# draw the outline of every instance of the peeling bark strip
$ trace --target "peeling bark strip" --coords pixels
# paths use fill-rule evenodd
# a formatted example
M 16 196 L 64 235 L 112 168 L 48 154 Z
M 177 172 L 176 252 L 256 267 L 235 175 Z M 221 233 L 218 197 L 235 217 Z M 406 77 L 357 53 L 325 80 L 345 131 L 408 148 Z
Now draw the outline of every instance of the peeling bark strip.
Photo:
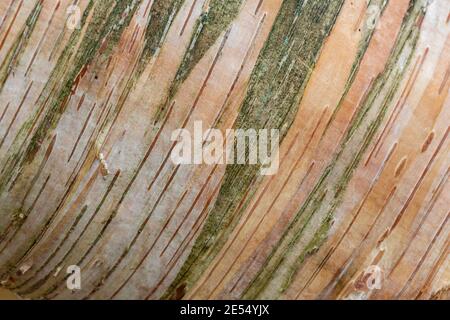
M 448 267 L 449 221 L 450 119 L 450 33 L 448 1 L 404 0 L 351 1 L 347 0 L 84 0 L 32 1 L 16 0 L 0 2 L 0 286 L 30 299 L 241 299 L 445 299 L 448 295 L 449 272 Z M 174 129 L 190 129 L 197 120 L 217 129 L 279 129 L 281 136 L 279 172 L 271 177 L 259 176 L 259 165 L 176 165 L 169 159 L 175 143 L 169 140 Z M 81 290 L 67 290 L 68 266 L 79 265 L 83 278 Z M 67 12 L 74 4 L 81 15 L 74 29 L 67 24 Z

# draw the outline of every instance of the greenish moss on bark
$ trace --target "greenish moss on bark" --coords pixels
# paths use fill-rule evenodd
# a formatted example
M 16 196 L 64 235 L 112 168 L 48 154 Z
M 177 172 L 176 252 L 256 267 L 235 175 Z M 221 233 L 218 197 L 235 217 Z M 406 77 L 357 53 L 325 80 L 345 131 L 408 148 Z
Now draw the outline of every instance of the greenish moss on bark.
M 38 1 L 29 15 L 23 28 L 18 37 L 14 42 L 1 65 L 0 70 L 0 91 L 2 90 L 7 78 L 11 72 L 17 65 L 19 60 L 23 53 L 23 50 L 26 46 L 36 25 L 38 19 L 42 10 L 42 5 L 41 1 Z
M 145 34 L 145 42 L 143 50 L 140 57 L 139 65 L 137 69 L 137 75 L 139 76 L 143 71 L 145 67 L 153 56 L 157 53 L 163 42 L 172 23 L 174 18 L 179 11 L 184 1 L 185 0 L 155 0 L 151 7 L 146 29 Z
M 177 88 L 178 84 L 184 81 L 188 76 L 194 67 L 202 58 L 210 47 L 212 47 L 219 37 L 230 25 L 237 15 L 243 0 L 229 0 L 225 1 L 221 0 L 212 0 L 207 9 L 196 22 L 195 31 L 191 38 L 190 44 L 179 69 L 175 81 L 173 91 Z
M 129 0 L 125 1 L 111 0 L 96 2 L 91 0 L 83 16 L 81 25 L 85 26 L 88 15 L 94 10 L 92 18 L 83 34 L 84 28 L 74 31 L 68 43 L 60 57 L 38 102 L 39 107 L 34 116 L 40 115 L 41 108 L 46 108 L 43 116 L 30 140 L 24 141 L 24 135 L 17 136 L 8 153 L 12 154 L 6 162 L 6 169 L 0 177 L 0 193 L 10 180 L 13 174 L 26 164 L 32 162 L 41 145 L 56 126 L 67 105 L 77 78 L 83 67 L 90 64 L 104 40 L 108 42 L 103 56 L 109 55 L 112 49 L 117 43 L 124 29 L 129 23 L 141 0 Z M 33 119 L 23 125 L 28 126 Z M 52 90 L 55 85 L 58 90 Z M 24 129 L 19 132 L 24 133 Z

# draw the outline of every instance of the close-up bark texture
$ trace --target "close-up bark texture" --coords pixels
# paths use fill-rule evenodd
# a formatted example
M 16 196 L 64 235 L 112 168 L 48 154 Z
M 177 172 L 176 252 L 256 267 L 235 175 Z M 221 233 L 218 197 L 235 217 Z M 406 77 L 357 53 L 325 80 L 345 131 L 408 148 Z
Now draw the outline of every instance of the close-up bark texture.
M 450 299 L 449 213 L 450 131 L 450 0 L 0 0 L 0 287 L 23 299 Z M 176 143 L 171 137 L 176 129 L 192 130 L 199 120 L 205 129 L 279 129 L 279 169 L 274 175 L 262 175 L 258 164 L 176 164 L 170 159 Z M 81 286 L 73 290 L 67 287 L 70 266 L 80 267 Z

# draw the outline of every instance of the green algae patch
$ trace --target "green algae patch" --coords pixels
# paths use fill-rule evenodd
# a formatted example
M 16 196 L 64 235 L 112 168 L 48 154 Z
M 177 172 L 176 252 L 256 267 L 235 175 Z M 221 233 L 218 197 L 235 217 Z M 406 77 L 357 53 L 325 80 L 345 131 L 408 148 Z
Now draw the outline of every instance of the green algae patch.
M 135 11 L 141 2 L 137 0 L 123 1 L 114 0 L 106 1 L 91 1 L 84 13 L 82 20 L 82 29 L 74 31 L 58 61 L 43 92 L 40 97 L 35 117 L 43 111 L 43 116 L 30 140 L 26 140 L 26 135 L 17 136 L 13 145 L 9 150 L 10 156 L 7 160 L 5 169 L 0 177 L 0 192 L 4 190 L 15 174 L 14 183 L 24 183 L 38 170 L 39 165 L 36 156 L 41 146 L 55 128 L 61 116 L 64 112 L 68 102 L 76 87 L 79 76 L 84 68 L 91 63 L 102 46 L 105 50 L 100 53 L 99 59 L 103 59 L 110 55 L 112 50 L 119 40 L 123 31 L 128 25 Z M 12 261 L 19 261 L 36 242 L 40 240 L 42 234 L 38 234 L 20 249 Z M 25 171 L 27 175 L 22 181 L 18 182 L 18 177 L 25 176 Z M 24 126 L 29 127 L 31 121 L 27 121 Z M 24 223 L 23 219 L 17 227 Z M 91 14 L 91 19 L 87 22 Z M 24 133 L 24 129 L 19 131 Z
M 188 76 L 194 67 L 203 57 L 209 48 L 213 46 L 223 32 L 228 28 L 239 12 L 243 0 L 229 0 L 225 1 L 221 0 L 211 0 L 208 6 L 197 21 L 188 49 L 184 57 L 176 77 L 174 87 L 176 88 L 178 84 L 184 81 Z
M 180 86 L 187 78 L 194 68 L 204 56 L 209 49 L 215 44 L 222 34 L 228 30 L 231 24 L 237 16 L 241 7 L 243 0 L 210 0 L 203 12 L 197 20 L 195 24 L 188 48 L 184 55 L 174 80 L 171 85 L 165 101 L 159 106 L 153 117 L 155 124 L 161 121 L 165 115 L 171 100 L 176 94 Z M 180 33 L 184 32 L 184 25 Z
M 129 23 L 140 1 L 136 0 L 121 1 L 115 0 L 107 0 L 98 2 L 91 1 L 84 13 L 82 20 L 82 28 L 73 32 L 68 44 L 61 55 L 39 100 L 39 107 L 35 114 L 36 118 L 41 112 L 41 108 L 46 108 L 43 116 L 29 142 L 23 140 L 24 136 L 17 136 L 9 152 L 11 156 L 7 161 L 7 168 L 0 178 L 0 192 L 4 188 L 17 168 L 32 162 L 41 145 L 56 126 L 65 109 L 76 84 L 77 79 L 84 67 L 90 64 L 103 43 L 107 43 L 103 56 L 109 55 L 112 49 L 117 43 L 124 29 Z M 87 26 L 85 26 L 88 16 L 93 9 L 92 18 Z
M 38 1 L 35 5 L 33 9 L 28 17 L 24 26 L 19 35 L 9 50 L 4 60 L 1 65 L 0 70 L 0 91 L 2 90 L 7 78 L 11 72 L 17 65 L 19 60 L 23 53 L 23 51 L 27 44 L 36 25 L 38 19 L 42 10 L 42 2 Z
M 185 0 L 155 0 L 150 9 L 149 19 L 147 23 L 145 34 L 145 44 L 139 60 L 139 64 L 137 68 L 137 76 L 139 76 L 143 71 L 145 67 L 149 62 L 152 57 L 156 55 L 163 42 L 172 23 L 174 18 L 179 11 L 184 1 Z
M 318 57 L 320 50 L 334 23 L 344 1 L 310 1 L 286 0 L 282 5 L 268 39 L 259 57 L 251 76 L 246 97 L 240 110 L 236 123 L 236 129 L 279 129 L 281 139 L 285 136 L 293 121 L 298 111 L 298 106 L 307 82 Z M 226 242 L 239 220 L 247 205 L 248 198 L 238 211 L 237 208 L 251 186 L 259 184 L 258 173 L 260 167 L 256 165 L 229 165 L 226 170 L 224 181 L 215 204 L 188 258 L 177 277 L 163 297 L 168 298 L 175 296 L 178 287 L 185 287 L 187 291 L 201 275 Z
M 34 143 L 29 144 L 26 154 L 26 162 L 32 161 L 34 155 L 50 130 L 54 128 L 65 109 L 79 74 L 85 66 L 90 64 L 104 40 L 107 44 L 105 50 L 102 54 L 103 58 L 111 53 L 112 48 L 116 45 L 124 29 L 129 23 L 140 1 L 133 0 L 125 1 L 110 1 L 99 2 L 93 7 L 94 11 L 92 19 L 87 27 L 76 52 L 73 50 L 81 34 L 79 30 L 73 35 L 68 47 L 65 50 L 57 65 L 56 69 L 53 75 L 55 76 L 64 74 L 62 84 L 59 91 L 55 95 L 50 98 L 51 103 L 50 107 L 39 126 L 33 138 Z M 49 83 L 60 80 L 52 78 Z M 73 60 L 69 59 L 73 56 Z

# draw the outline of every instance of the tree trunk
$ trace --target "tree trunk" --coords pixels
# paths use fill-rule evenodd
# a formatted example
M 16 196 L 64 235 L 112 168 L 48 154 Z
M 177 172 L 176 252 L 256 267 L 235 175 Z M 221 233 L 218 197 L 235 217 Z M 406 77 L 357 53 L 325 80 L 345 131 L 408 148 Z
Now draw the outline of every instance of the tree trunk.
M 67 299 L 431 299 L 449 299 L 449 168 L 450 2 L 421 0 L 325 1 L 280 0 L 54 0 L 6 0 L 0 2 L 0 285 L 24 298 Z M 173 141 L 175 129 L 186 129 L 194 135 L 194 126 L 200 121 L 205 129 L 277 129 L 280 137 L 278 170 L 272 175 L 261 175 L 262 164 L 203 163 L 176 164 L 172 157 L 178 142 Z

